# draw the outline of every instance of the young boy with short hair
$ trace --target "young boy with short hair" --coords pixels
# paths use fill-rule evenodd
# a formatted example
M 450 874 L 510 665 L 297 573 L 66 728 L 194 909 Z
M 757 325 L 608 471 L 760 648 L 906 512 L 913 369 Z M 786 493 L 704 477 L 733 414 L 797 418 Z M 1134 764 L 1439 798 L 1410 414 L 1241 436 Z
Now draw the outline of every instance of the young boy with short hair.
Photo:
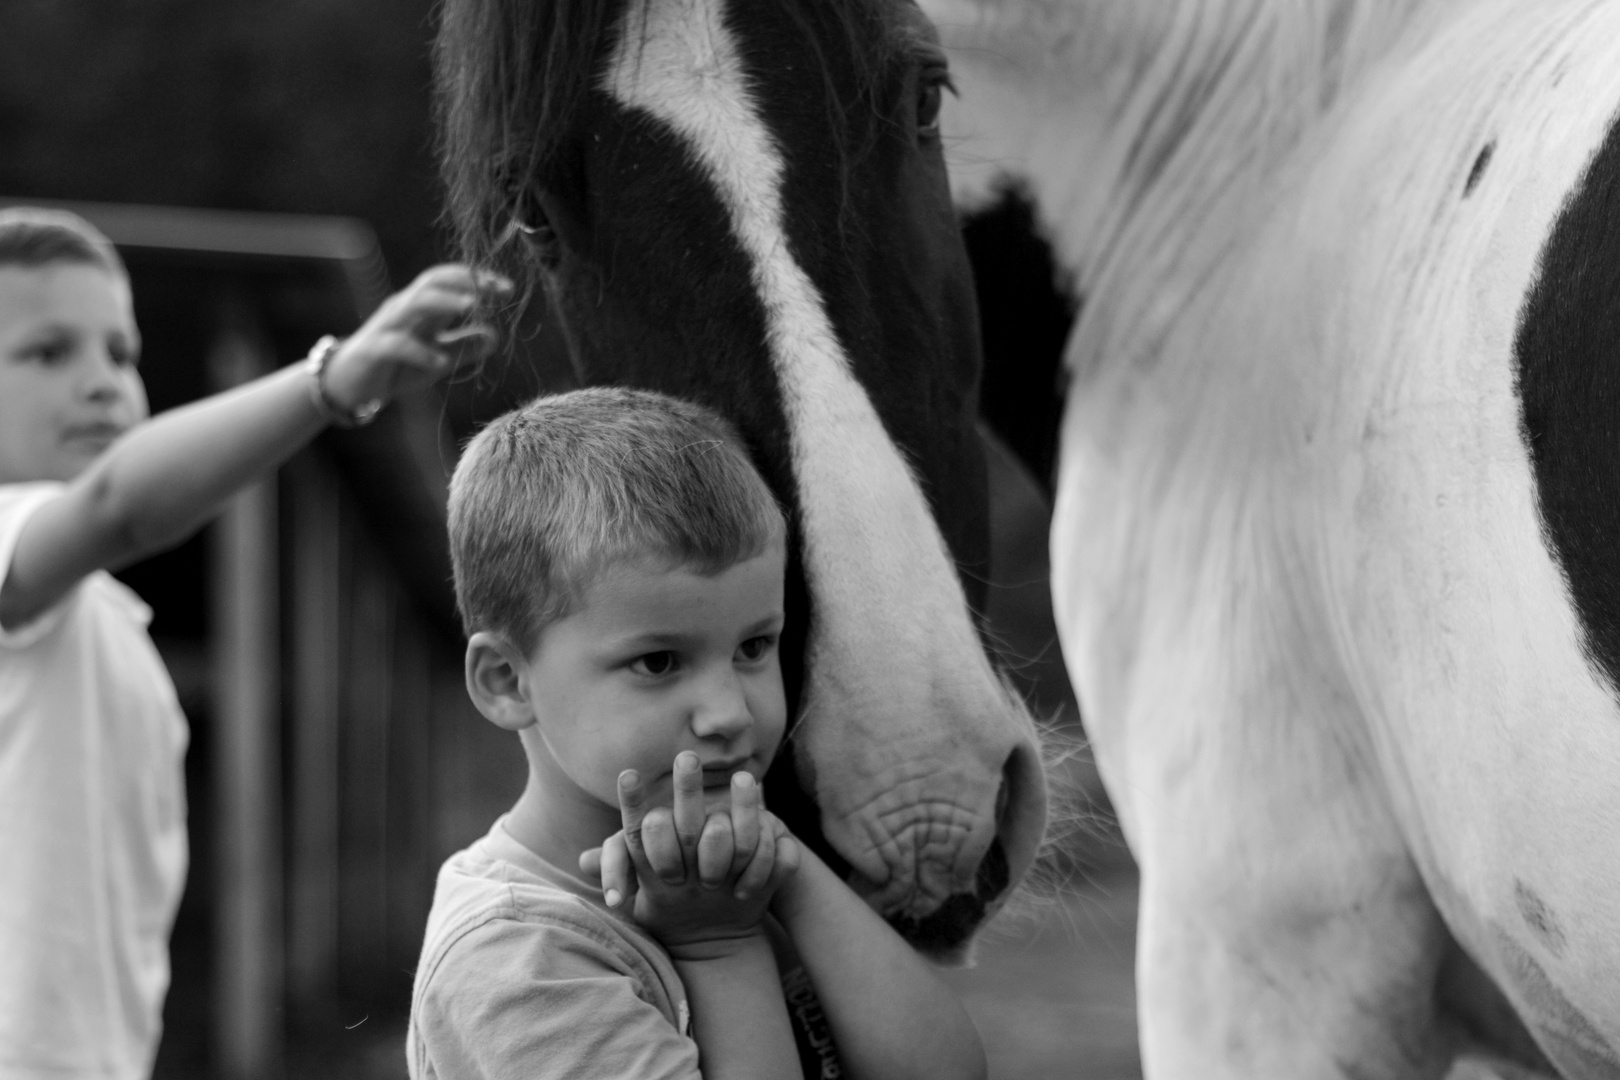
M 188 735 L 172 684 L 146 632 L 150 609 L 107 573 L 183 539 L 213 515 L 234 491 L 273 468 L 331 422 L 361 422 L 397 391 L 438 377 L 484 346 L 490 331 L 471 319 L 481 290 L 505 291 L 505 282 L 455 266 L 435 267 L 388 301 L 348 340 L 325 339 L 313 360 L 147 421 L 147 404 L 137 365 L 140 348 L 127 275 L 114 247 L 86 221 L 64 212 L 22 208 L 0 211 L 0 1077 L 139 1078 L 152 1069 L 169 975 L 167 941 L 188 863 L 182 761 Z
M 646 391 L 591 389 L 542 399 L 494 421 L 469 444 L 451 482 L 450 531 L 457 594 L 468 636 L 467 689 L 483 716 L 518 735 L 530 768 L 523 795 L 483 838 L 447 861 L 439 877 L 415 985 L 408 1050 L 412 1080 L 494 1078 L 983 1077 L 983 1050 L 962 1006 L 919 957 L 762 806 L 759 786 L 787 724 L 778 657 L 787 533 L 781 511 L 731 427 L 709 410 Z

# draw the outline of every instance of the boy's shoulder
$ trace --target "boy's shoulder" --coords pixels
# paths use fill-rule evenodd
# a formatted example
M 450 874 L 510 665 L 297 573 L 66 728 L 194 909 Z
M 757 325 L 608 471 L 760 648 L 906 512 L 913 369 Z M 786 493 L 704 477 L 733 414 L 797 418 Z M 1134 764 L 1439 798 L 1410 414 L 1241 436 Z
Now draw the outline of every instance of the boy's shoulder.
M 614 914 L 591 895 L 590 884 L 549 865 L 513 840 L 497 822 L 490 834 L 447 859 L 439 875 L 413 994 L 410 1051 L 415 1077 L 431 1074 L 414 1063 L 432 1058 L 455 1062 L 464 1047 L 495 1044 L 511 1047 L 514 1061 L 529 1053 L 552 1064 L 575 1057 L 586 1063 L 605 1053 L 651 1054 L 679 1065 L 670 1075 L 684 1074 L 696 1062 L 684 989 L 667 953 L 633 923 Z M 628 1057 L 624 1068 L 637 1071 Z
M 535 977 L 568 977 L 591 965 L 614 970 L 651 985 L 678 986 L 673 965 L 660 945 L 634 922 L 607 909 L 596 886 L 549 863 L 517 842 L 503 827 L 504 817 L 483 837 L 446 860 L 439 873 L 426 931 L 419 982 L 443 965 L 479 967 L 489 958 L 483 954 L 498 950 L 507 960 L 522 955 L 524 972 Z
M 35 615 L 27 622 L 11 628 L 0 627 L 0 649 L 15 650 L 33 646 L 57 629 L 80 594 L 91 596 L 94 602 L 80 608 L 97 626 L 122 627 L 116 648 L 105 651 L 105 657 L 117 658 L 120 669 L 151 667 L 142 650 L 132 646 L 128 638 L 131 634 L 144 637 L 153 612 L 138 595 L 102 569 L 83 577 L 82 582 L 49 608 Z M 23 529 L 34 512 L 66 490 L 63 482 L 47 481 L 0 483 L 0 584 L 11 571 L 12 558 Z M 167 684 L 166 670 L 160 682 Z

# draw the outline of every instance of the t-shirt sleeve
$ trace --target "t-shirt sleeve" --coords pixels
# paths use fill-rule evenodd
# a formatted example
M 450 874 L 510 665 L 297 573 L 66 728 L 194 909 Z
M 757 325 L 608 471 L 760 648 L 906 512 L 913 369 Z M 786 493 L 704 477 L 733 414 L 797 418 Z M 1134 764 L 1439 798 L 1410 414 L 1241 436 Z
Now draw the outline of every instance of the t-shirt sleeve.
M 647 997 L 631 957 L 584 926 L 497 918 L 473 927 L 452 943 L 420 986 L 412 1014 L 416 1039 L 413 1075 L 477 1080 L 700 1080 L 696 1042 L 679 1031 Z
M 53 482 L 0 485 L 0 587 L 10 573 L 13 554 L 24 526 L 34 512 L 60 492 L 63 485 Z M 37 641 L 49 632 L 60 619 L 67 601 L 72 595 L 71 590 L 68 596 L 28 622 L 10 629 L 0 626 L 0 648 L 23 648 Z

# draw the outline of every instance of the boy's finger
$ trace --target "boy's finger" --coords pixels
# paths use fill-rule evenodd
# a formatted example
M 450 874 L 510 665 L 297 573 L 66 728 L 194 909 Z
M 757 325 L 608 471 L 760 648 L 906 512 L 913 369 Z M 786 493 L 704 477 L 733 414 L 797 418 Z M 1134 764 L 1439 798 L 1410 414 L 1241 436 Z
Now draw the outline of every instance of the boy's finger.
M 746 772 L 737 772 L 731 778 L 731 830 L 733 838 L 733 874 L 740 874 L 751 858 L 760 841 L 760 790 L 752 775 Z
M 738 878 L 734 891 L 735 899 L 745 900 L 763 890 L 771 878 L 775 866 L 776 844 L 772 842 L 771 835 L 767 834 L 762 838 L 762 842 L 756 844 L 751 860 Z
M 698 842 L 704 826 L 705 815 L 702 766 L 699 757 L 691 751 L 683 751 L 675 757 L 672 776 L 674 826 L 682 851 L 695 856 Z
M 601 850 L 599 865 L 604 900 L 608 907 L 629 910 L 633 905 L 636 881 L 624 835 L 621 831 L 609 838 Z
M 732 819 L 725 813 L 717 811 L 706 819 L 697 848 L 697 861 L 699 878 L 703 887 L 712 889 L 720 885 L 731 875 L 734 854 Z
M 637 869 L 642 869 L 646 863 L 642 831 L 646 810 L 646 793 L 636 769 L 625 769 L 617 777 L 617 790 L 621 811 L 621 821 L 628 853 Z
M 802 849 L 796 839 L 791 834 L 783 833 L 774 840 L 775 860 L 772 874 L 768 884 L 773 891 L 797 872 L 800 864 Z
M 498 332 L 492 327 L 484 323 L 472 322 L 446 328 L 438 331 L 433 336 L 434 342 L 442 348 L 461 346 L 475 348 L 484 353 L 492 352 L 499 337 Z
M 672 817 L 668 811 L 662 808 L 653 808 L 643 819 L 641 828 L 642 842 L 646 860 L 652 872 L 668 885 L 681 884 L 686 878 L 686 865 Z

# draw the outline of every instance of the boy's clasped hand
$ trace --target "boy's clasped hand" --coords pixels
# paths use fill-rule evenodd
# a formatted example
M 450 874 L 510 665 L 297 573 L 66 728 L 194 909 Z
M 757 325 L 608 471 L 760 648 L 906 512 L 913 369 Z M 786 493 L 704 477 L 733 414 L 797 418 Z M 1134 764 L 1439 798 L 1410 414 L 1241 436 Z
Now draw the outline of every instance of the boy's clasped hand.
M 729 805 L 706 806 L 705 775 L 697 754 L 685 750 L 674 759 L 672 807 L 648 806 L 641 778 L 634 770 L 624 770 L 617 779 L 623 829 L 580 859 L 586 873 L 600 872 L 605 899 L 609 906 L 628 911 L 676 956 L 700 959 L 727 942 L 756 934 L 777 889 L 798 871 L 800 853 L 796 841 L 777 817 L 762 807 L 761 789 L 748 772 L 736 772 L 729 781 Z

